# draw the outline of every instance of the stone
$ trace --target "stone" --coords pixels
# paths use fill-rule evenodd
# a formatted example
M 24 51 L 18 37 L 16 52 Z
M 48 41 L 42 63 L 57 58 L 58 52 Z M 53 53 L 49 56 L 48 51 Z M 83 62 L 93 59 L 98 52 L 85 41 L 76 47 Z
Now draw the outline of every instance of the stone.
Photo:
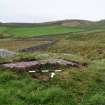
M 1 66 L 5 68 L 13 69 L 23 71 L 33 71 L 33 70 L 37 72 L 46 72 L 50 71 L 48 72 L 55 71 L 55 69 L 57 73 L 57 69 L 58 69 L 63 66 L 63 67 L 67 67 L 67 68 L 71 67 L 75 67 L 79 68 L 84 66 L 84 65 L 78 62 L 74 61 L 68 61 L 60 59 L 48 59 L 50 60 L 46 60 L 34 61 L 28 61 L 18 62 L 12 63 L 2 64 Z M 58 70 L 58 72 L 60 71 L 62 70 Z M 44 67 L 45 70 L 43 70 Z M 50 69 L 52 70 L 47 70 Z
M 9 51 L 5 49 L 0 49 L 0 57 L 11 57 L 15 55 L 17 53 L 10 51 Z
M 13 63 L 3 64 L 3 67 L 13 69 L 24 71 L 31 71 L 32 69 L 32 72 L 35 68 L 36 70 L 38 66 L 39 68 L 39 62 L 35 61 L 31 61 L 27 62 L 19 62 Z

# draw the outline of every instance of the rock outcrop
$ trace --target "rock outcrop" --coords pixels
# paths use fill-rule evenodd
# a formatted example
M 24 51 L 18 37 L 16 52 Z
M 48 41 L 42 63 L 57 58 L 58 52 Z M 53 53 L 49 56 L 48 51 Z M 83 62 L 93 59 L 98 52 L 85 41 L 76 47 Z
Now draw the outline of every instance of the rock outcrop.
M 78 62 L 73 61 L 69 61 L 60 59 L 48 59 L 50 60 L 46 60 L 34 61 L 20 62 L 12 63 L 2 64 L 1 66 L 5 68 L 11 69 L 19 71 L 26 71 L 35 70 L 37 72 L 41 72 L 41 70 L 43 70 L 46 69 L 44 70 L 49 69 L 54 70 L 60 68 L 61 67 L 65 67 L 69 68 L 70 67 L 74 67 L 79 68 L 84 66 L 85 65 Z
M 17 53 L 10 51 L 9 51 L 5 49 L 0 49 L 0 57 L 10 57 L 15 55 Z

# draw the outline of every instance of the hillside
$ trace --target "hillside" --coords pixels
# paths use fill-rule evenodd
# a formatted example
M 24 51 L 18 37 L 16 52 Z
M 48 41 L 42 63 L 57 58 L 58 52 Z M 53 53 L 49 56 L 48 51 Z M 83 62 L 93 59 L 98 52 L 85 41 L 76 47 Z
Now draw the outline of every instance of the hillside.
M 62 20 L 64 21 L 59 21 L 43 23 L 35 23 L 31 24 L 27 23 L 2 23 L 0 27 L 0 49 L 9 49 L 4 51 L 11 51 L 15 52 L 15 55 L 10 57 L 0 57 L 0 105 L 105 105 L 105 21 L 103 20 L 97 22 L 93 22 L 84 20 Z
M 44 36 L 62 35 L 70 33 L 80 32 L 99 31 L 104 31 L 105 26 L 104 21 L 99 21 L 95 22 L 84 20 L 63 20 L 61 21 L 48 22 L 42 23 L 1 23 L 0 26 L 0 37 L 2 38 L 9 37 L 13 37 L 17 38 L 22 37 L 29 37 Z
M 105 24 L 105 20 L 95 21 L 84 20 L 74 19 L 70 19 L 72 20 L 67 19 L 67 20 L 53 21 L 48 22 L 36 23 L 2 23 L 1 21 L 0 25 L 5 26 L 40 26 L 53 25 L 66 25 L 66 23 L 68 27 L 70 25 L 72 27 L 80 26 L 83 25 L 81 26 L 86 25 L 93 25 L 98 24 L 96 25 L 101 24 Z

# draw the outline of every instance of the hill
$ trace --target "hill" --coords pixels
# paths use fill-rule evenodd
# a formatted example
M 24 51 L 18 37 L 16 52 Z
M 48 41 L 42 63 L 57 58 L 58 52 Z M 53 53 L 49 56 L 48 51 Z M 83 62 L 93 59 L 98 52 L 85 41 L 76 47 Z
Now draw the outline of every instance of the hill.
M 54 105 L 105 105 L 105 21 L 103 20 L 95 22 L 84 20 L 63 20 L 59 21 L 40 23 L 1 23 L 0 30 L 0 48 L 11 50 L 17 52 L 16 56 L 12 57 L 0 58 L 0 100 L 0 105 Z M 16 72 L 16 68 L 11 69 L 3 68 L 1 66 L 3 64 L 8 64 L 19 62 L 23 62 L 32 61 L 44 61 L 49 60 L 52 62 L 59 59 L 59 63 L 63 63 L 60 61 L 71 61 L 78 64 L 84 64 L 84 66 L 76 67 L 72 67 L 68 68 L 61 65 L 59 69 L 54 67 L 58 67 L 57 64 L 53 66 L 49 65 L 49 62 L 40 68 L 40 69 L 45 71 L 42 73 L 38 72 L 38 73 L 34 72 L 34 73 L 28 71 L 36 68 L 29 68 L 27 72 L 20 72 L 18 68 Z M 54 72 L 56 75 L 52 78 L 46 78 L 51 76 L 52 70 L 54 70 L 56 69 L 60 72 Z M 27 63 L 21 63 L 21 67 L 26 66 Z M 46 70 L 50 72 L 51 73 L 47 73 Z M 39 70 L 39 68 L 36 69 Z
M 0 25 L 5 26 L 39 26 L 52 25 L 61 25 L 74 27 L 79 26 L 83 25 L 81 26 L 86 25 L 94 25 L 98 24 L 96 25 L 101 24 L 105 24 L 105 20 L 95 21 L 84 20 L 74 19 L 70 19 L 72 20 L 66 19 L 68 20 L 64 20 L 52 21 L 48 22 L 36 23 L 11 23 L 13 22 L 9 23 L 4 23 L 0 22 Z

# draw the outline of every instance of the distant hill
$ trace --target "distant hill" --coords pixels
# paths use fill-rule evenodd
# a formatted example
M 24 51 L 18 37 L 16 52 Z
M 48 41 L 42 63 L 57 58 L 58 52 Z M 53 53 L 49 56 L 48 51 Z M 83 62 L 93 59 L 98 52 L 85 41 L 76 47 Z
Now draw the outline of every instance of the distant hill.
M 62 21 L 62 25 L 65 26 L 75 27 L 78 26 L 84 26 L 85 24 L 85 26 L 93 24 L 93 22 L 92 21 L 84 20 L 64 20 L 66 21 Z
M 96 23 L 99 25 L 105 25 L 105 20 L 101 20 Z
M 97 22 L 85 20 L 71 19 L 73 20 L 68 20 L 54 21 L 49 22 L 37 23 L 1 23 L 0 21 L 0 25 L 3 26 L 42 26 L 46 25 L 44 26 L 49 25 L 58 25 L 71 27 L 84 26 L 96 25 L 94 26 L 99 25 L 105 25 L 105 20 L 95 21 Z

